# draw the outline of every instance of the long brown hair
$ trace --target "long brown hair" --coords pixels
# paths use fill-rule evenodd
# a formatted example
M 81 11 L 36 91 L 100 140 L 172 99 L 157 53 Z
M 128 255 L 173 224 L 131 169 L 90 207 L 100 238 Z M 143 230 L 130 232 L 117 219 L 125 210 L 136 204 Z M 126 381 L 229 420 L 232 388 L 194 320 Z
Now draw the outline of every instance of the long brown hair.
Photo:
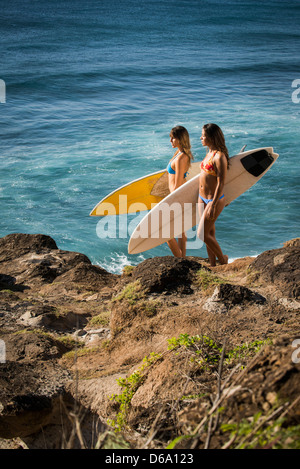
M 223 133 L 220 127 L 216 124 L 212 123 L 208 123 L 203 126 L 203 129 L 206 137 L 209 143 L 209 144 L 212 148 L 225 154 L 227 161 L 228 167 L 229 165 L 229 153 L 225 143 L 225 138 Z
M 193 155 L 191 151 L 191 146 L 189 134 L 186 128 L 182 126 L 179 125 L 171 129 L 170 136 L 171 137 L 178 139 L 184 152 L 189 158 L 190 164 L 193 159 L 194 159 Z

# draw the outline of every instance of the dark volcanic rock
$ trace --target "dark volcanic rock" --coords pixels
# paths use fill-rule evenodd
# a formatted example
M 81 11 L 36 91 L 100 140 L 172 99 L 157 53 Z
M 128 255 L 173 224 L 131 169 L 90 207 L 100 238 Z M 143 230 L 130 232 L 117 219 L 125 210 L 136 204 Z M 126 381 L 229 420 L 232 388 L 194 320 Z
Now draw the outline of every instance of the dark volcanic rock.
M 63 395 L 65 386 L 70 379 L 69 373 L 61 368 L 54 362 L 34 361 L 28 363 L 8 362 L 5 364 L 0 364 L 0 438 L 13 438 L 19 436 L 23 437 L 40 430 L 41 426 L 48 424 L 56 418 L 59 418 L 59 397 Z
M 66 283 L 71 282 L 83 283 L 90 286 L 90 288 L 97 288 L 107 284 L 117 277 L 111 274 L 97 266 L 93 266 L 87 256 L 80 253 L 58 249 L 54 240 L 48 236 L 40 235 L 13 234 L 0 239 L 0 267 L 1 271 L 0 276 L 0 290 L 9 289 L 16 291 L 22 291 L 29 287 L 42 284 L 50 284 L 59 277 L 71 271 L 69 275 L 59 280 Z
M 15 334 L 9 334 L 5 336 L 6 350 L 6 358 L 7 362 L 23 362 L 35 360 L 50 360 L 60 358 L 64 353 L 68 351 L 67 347 L 65 347 L 61 341 L 56 340 L 49 335 L 43 334 L 43 335 L 33 331 Z
M 147 259 L 138 265 L 134 270 L 132 276 L 134 280 L 139 280 L 143 288 L 150 293 L 160 293 L 164 291 L 171 292 L 178 291 L 178 292 L 187 294 L 192 293 L 191 285 L 193 274 L 202 267 L 199 262 L 185 258 L 184 259 L 168 256 L 164 257 L 156 257 L 151 259 Z
M 238 285 L 224 284 L 220 284 L 217 288 L 217 296 L 218 300 L 224 302 L 227 306 L 231 306 L 239 304 L 242 304 L 246 302 L 252 302 L 262 304 L 266 302 L 266 298 L 256 292 L 249 289 L 245 287 Z
M 18 233 L 14 234 L 10 234 L 0 239 L 0 262 L 16 259 L 26 254 L 35 252 L 36 253 L 41 253 L 47 250 L 54 250 L 58 249 L 56 244 L 54 240 L 50 237 L 45 235 L 39 234 L 29 234 Z
M 300 255 L 300 238 L 286 242 L 283 248 L 264 252 L 255 259 L 250 266 L 250 271 L 261 276 L 264 281 L 274 283 L 281 291 L 284 295 L 298 299 L 300 296 L 300 265 L 299 261 Z
M 238 305 L 246 309 L 250 304 L 264 304 L 267 299 L 258 293 L 247 288 L 243 286 L 224 283 L 217 286 L 216 287 L 212 296 L 206 301 L 205 305 L 205 309 L 211 312 L 219 312 L 224 313 L 234 306 Z
M 2 274 L 0 274 L 0 291 L 3 290 L 19 291 L 23 291 L 28 288 L 28 287 L 22 284 L 18 284 L 16 281 L 16 278 L 10 275 Z
M 110 273 L 105 270 L 99 266 L 94 265 L 84 262 L 80 262 L 65 273 L 60 276 L 57 280 L 66 284 L 70 283 L 90 285 L 89 286 L 90 289 L 96 289 L 108 285 L 112 287 L 118 277 L 118 276 Z

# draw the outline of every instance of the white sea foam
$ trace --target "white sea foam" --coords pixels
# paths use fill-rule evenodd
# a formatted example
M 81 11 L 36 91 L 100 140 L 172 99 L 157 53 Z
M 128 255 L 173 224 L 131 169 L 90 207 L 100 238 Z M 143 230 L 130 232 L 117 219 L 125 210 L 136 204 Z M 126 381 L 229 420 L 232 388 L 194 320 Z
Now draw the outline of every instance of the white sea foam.
M 239 259 L 242 259 L 243 257 L 232 257 L 228 259 L 228 264 L 230 264 Z M 249 257 L 251 257 L 255 258 L 259 256 L 261 254 L 250 254 Z M 244 256 L 244 257 L 248 257 L 249 256 Z
M 110 257 L 105 257 L 104 260 L 96 264 L 103 268 L 107 271 L 114 274 L 121 274 L 125 266 L 132 265 L 136 265 L 145 260 L 144 256 L 141 255 L 137 256 L 134 262 L 127 257 L 126 254 L 121 254 L 117 252 L 113 252 Z

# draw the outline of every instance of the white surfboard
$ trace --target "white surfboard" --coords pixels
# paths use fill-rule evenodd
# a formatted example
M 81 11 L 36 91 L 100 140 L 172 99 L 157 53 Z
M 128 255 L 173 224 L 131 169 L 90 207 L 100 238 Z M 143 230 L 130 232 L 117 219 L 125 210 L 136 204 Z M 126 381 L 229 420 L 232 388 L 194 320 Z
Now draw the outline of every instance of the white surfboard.
M 199 223 L 203 225 L 204 221 L 203 217 L 199 220 L 198 209 L 199 179 L 199 173 L 190 180 L 177 189 L 162 200 L 151 210 L 145 216 L 134 230 L 128 244 L 128 250 L 129 254 L 135 254 L 146 251 L 158 246 L 171 239 L 179 236 Z M 230 158 L 230 163 L 224 187 L 225 200 L 226 206 L 246 191 L 260 180 L 272 166 L 275 162 L 279 155 L 273 152 L 273 147 L 266 147 L 242 152 Z

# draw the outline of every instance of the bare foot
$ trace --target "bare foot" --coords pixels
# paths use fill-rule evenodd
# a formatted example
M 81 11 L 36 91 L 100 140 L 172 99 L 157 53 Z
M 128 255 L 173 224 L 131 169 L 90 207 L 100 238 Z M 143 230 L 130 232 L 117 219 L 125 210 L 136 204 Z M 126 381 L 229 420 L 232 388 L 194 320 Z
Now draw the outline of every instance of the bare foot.
M 228 264 L 228 259 L 229 259 L 227 255 L 223 255 L 224 262 L 220 262 L 222 266 L 223 265 Z

